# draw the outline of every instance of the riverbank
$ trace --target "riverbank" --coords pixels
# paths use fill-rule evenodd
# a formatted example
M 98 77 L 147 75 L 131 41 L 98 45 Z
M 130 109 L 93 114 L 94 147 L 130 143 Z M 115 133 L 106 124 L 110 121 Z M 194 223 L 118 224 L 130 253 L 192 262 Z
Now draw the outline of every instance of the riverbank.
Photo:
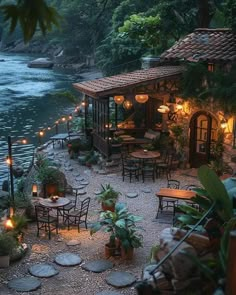
M 33 40 L 26 45 L 22 39 L 12 41 L 6 44 L 1 44 L 0 51 L 7 53 L 16 54 L 34 55 L 40 57 L 46 57 L 50 59 L 54 64 L 54 68 L 58 68 L 72 71 L 76 74 L 86 72 L 90 72 L 94 70 L 98 72 L 98 69 L 95 69 L 94 58 L 90 56 L 85 56 L 83 61 L 80 56 L 73 55 L 73 56 L 65 54 L 65 50 L 62 46 L 55 44 L 50 44 L 47 39 L 43 38 L 37 40 Z

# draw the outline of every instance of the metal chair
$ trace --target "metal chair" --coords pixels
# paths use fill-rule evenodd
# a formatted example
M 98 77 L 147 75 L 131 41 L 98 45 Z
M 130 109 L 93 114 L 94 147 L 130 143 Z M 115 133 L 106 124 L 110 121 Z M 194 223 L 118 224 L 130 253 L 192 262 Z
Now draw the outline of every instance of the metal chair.
M 70 225 L 77 225 L 78 227 L 78 233 L 80 230 L 80 224 L 84 223 L 87 230 L 87 218 L 89 206 L 91 198 L 90 197 L 86 197 L 80 204 L 80 208 L 76 209 L 72 211 L 66 212 L 64 214 L 64 221 L 67 225 L 68 230 L 70 229 Z
M 48 232 L 48 236 L 50 240 L 51 238 L 51 233 L 54 229 L 58 235 L 58 214 L 56 217 L 51 215 L 50 216 L 51 209 L 40 205 L 36 205 L 35 207 L 35 211 L 37 227 L 37 235 L 39 238 L 39 234 L 40 230 L 45 230 L 43 231 Z
M 65 213 L 69 213 L 69 211 L 76 208 L 77 204 L 78 193 L 78 189 L 70 187 L 67 187 L 65 190 L 65 194 L 66 198 L 67 198 L 71 201 L 70 203 L 66 205 L 61 208 L 58 208 L 58 214 L 63 217 L 63 222 L 64 220 L 64 215 Z
M 144 183 L 145 179 L 146 178 L 152 178 L 154 183 L 155 179 L 156 169 L 156 163 L 155 159 L 149 159 L 144 161 L 143 160 L 143 164 L 141 169 L 142 175 L 142 179 Z
M 158 207 L 157 218 L 160 211 L 162 213 L 164 208 L 168 209 L 165 211 L 169 212 L 168 210 L 169 208 L 173 208 L 172 212 L 174 216 L 174 207 L 178 204 L 178 200 L 171 198 L 165 197 L 167 198 L 162 198 L 160 206 Z M 167 188 L 175 189 L 179 189 L 180 185 L 180 182 L 177 180 L 172 179 L 168 179 L 167 182 Z
M 140 163 L 129 157 L 125 156 L 122 154 L 121 153 L 122 165 L 122 177 L 124 182 L 124 179 L 127 175 L 129 178 L 131 183 L 132 176 L 133 177 L 134 177 L 138 180 L 139 180 L 140 170 Z
M 175 153 L 171 152 L 172 153 L 168 152 L 164 154 L 164 161 L 157 162 L 156 165 L 156 171 L 157 177 L 158 177 L 162 176 L 160 175 L 165 173 L 167 178 L 167 179 L 171 177 L 171 175 L 172 163 L 175 157 Z

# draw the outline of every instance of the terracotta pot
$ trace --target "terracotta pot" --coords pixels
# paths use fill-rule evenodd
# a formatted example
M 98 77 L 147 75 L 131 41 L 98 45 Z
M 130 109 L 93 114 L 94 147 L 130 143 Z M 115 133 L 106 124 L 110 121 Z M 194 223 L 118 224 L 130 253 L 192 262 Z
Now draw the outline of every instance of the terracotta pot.
M 108 244 L 105 244 L 105 257 L 108 258 L 112 256 L 118 256 L 120 254 L 118 249 L 117 249 L 116 245 L 114 246 L 110 246 L 109 242 Z
M 114 212 L 115 210 L 115 204 L 111 206 L 105 205 L 107 204 L 102 203 L 101 206 L 102 206 L 102 210 L 105 211 L 110 210 L 108 211 Z
M 0 268 L 5 268 L 9 267 L 10 263 L 10 256 L 8 255 L 3 255 L 5 256 L 0 256 Z
M 125 250 L 121 245 L 121 258 L 125 260 L 132 260 L 133 258 L 134 252 L 134 248 L 129 248 Z

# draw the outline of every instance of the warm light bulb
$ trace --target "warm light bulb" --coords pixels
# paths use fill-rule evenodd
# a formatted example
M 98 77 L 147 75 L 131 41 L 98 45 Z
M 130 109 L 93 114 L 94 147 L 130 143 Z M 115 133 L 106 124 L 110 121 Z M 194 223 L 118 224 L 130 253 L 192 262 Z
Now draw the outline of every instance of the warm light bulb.
M 7 219 L 5 223 L 5 228 L 9 230 L 9 229 L 13 229 L 14 227 L 14 226 L 11 219 Z
M 39 132 L 39 136 L 42 136 L 40 137 L 44 136 L 44 132 L 42 130 L 40 131 Z
M 66 120 L 65 116 L 64 118 L 63 116 L 61 120 L 63 121 L 61 122 L 63 122 L 67 121 Z

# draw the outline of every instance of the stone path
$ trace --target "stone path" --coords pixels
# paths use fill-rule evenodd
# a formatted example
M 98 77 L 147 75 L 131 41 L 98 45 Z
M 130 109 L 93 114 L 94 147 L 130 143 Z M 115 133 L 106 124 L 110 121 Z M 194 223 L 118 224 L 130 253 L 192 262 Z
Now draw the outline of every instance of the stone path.
M 50 278 L 54 276 L 59 274 L 59 271 L 51 264 L 42 263 L 33 265 L 29 268 L 29 273 L 35 277 L 28 276 L 20 278 L 11 279 L 8 283 L 9 288 L 19 292 L 28 292 L 33 291 L 37 289 L 41 286 L 41 281 L 34 277 L 43 278 Z M 121 288 L 129 286 L 133 284 L 137 280 L 131 273 L 125 272 L 113 271 L 105 279 L 107 283 L 112 286 L 117 288 Z M 92 261 L 86 263 L 81 266 L 84 270 L 96 273 L 101 273 L 113 268 L 113 263 L 108 260 L 100 259 Z M 54 259 L 57 264 L 61 266 L 72 267 L 81 264 L 82 260 L 79 255 L 72 253 L 66 252 L 57 255 Z M 120 295 L 120 293 L 113 291 L 108 290 L 97 293 L 97 295 Z M 73 239 L 71 245 L 77 245 Z
M 33 291 L 37 289 L 41 286 L 41 281 L 34 277 L 22 277 L 24 278 L 19 278 L 13 279 L 7 283 L 9 288 L 19 292 L 26 292 Z

